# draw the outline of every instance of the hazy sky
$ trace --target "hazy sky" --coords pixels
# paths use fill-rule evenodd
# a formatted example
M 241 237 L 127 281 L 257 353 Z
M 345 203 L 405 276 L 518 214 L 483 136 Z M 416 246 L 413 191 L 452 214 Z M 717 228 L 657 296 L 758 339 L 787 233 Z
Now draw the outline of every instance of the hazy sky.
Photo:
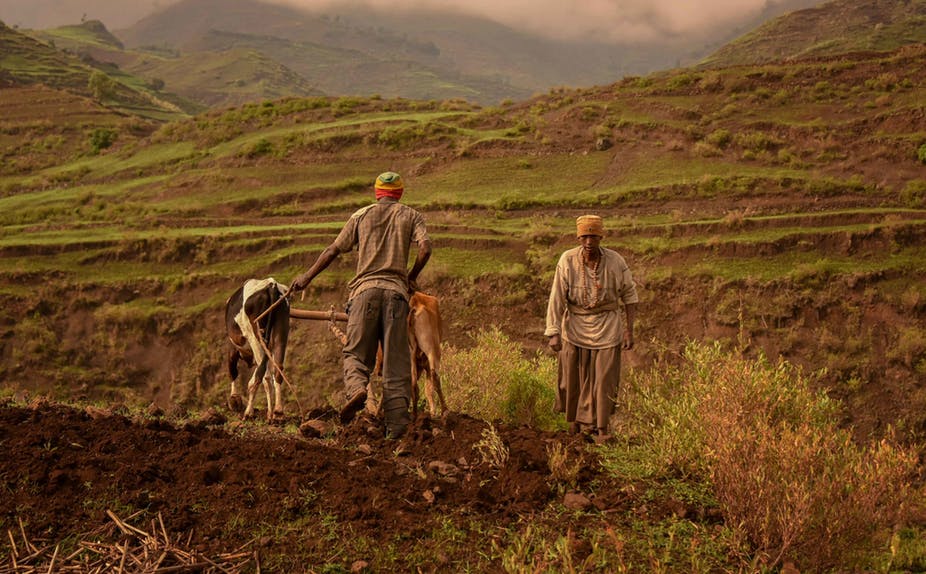
M 465 14 L 483 16 L 500 23 L 550 36 L 624 41 L 655 40 L 681 36 L 697 36 L 708 31 L 734 26 L 758 14 L 769 5 L 795 2 L 799 0 L 433 0 L 362 0 L 367 4 L 380 8 L 413 10 L 422 8 L 453 9 Z M 112 29 L 124 28 L 158 8 L 172 4 L 179 0 L 0 0 L 0 19 L 8 24 L 31 28 L 41 28 L 81 22 L 82 17 L 101 20 Z M 348 0 L 271 0 L 278 3 L 300 6 L 330 13 L 339 9 L 344 10 Z
M 515 28 L 527 29 L 547 36 L 629 41 L 656 40 L 669 36 L 698 35 L 710 30 L 737 24 L 757 15 L 768 6 L 786 3 L 787 0 L 453 0 L 363 0 L 367 4 L 380 8 L 401 9 L 431 8 L 456 10 L 469 15 L 482 16 Z M 272 0 L 278 3 L 329 10 L 345 4 L 345 0 Z

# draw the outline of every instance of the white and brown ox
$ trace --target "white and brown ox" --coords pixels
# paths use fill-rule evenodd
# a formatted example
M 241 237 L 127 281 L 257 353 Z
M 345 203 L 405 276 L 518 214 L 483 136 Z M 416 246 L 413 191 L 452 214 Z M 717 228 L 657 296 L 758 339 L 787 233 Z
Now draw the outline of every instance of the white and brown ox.
M 276 372 L 283 367 L 288 339 L 290 316 L 290 306 L 287 299 L 277 303 L 284 295 L 286 289 L 271 278 L 260 280 L 252 279 L 236 290 L 226 302 L 225 311 L 225 322 L 230 345 L 227 362 L 228 371 L 231 381 L 231 389 L 228 401 L 229 408 L 240 413 L 243 405 L 236 386 L 239 360 L 243 360 L 250 367 L 256 364 L 247 386 L 248 401 L 243 416 L 247 419 L 253 417 L 255 396 L 258 384 L 263 384 L 267 400 L 267 418 L 269 422 L 275 417 L 282 417 L 284 413 L 282 397 L 281 373 Z M 253 322 L 260 316 L 256 332 Z M 269 350 L 272 356 L 268 355 L 265 349 Z M 271 396 L 271 384 L 274 390 Z M 265 312 L 273 306 L 269 313 Z

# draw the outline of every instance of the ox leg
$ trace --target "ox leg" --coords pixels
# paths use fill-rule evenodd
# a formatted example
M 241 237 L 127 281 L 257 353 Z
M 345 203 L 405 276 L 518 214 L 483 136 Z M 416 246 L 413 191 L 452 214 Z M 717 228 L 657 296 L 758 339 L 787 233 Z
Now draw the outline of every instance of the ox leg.
M 249 381 L 247 390 L 248 398 L 247 405 L 244 414 L 244 419 L 249 419 L 253 417 L 254 401 L 258 385 L 265 383 L 264 376 L 266 372 L 268 360 L 267 360 L 266 356 L 255 369 Z
M 275 400 L 272 411 L 275 418 L 284 418 L 283 387 L 282 385 L 283 375 L 278 369 L 282 369 L 284 364 L 288 337 L 288 331 L 279 328 L 274 331 L 274 348 L 273 357 L 276 365 L 271 369 L 271 378 L 274 389 Z
M 227 403 L 228 408 L 232 411 L 241 414 L 244 408 L 244 404 L 238 391 L 237 385 L 238 369 L 237 367 L 240 356 L 238 349 L 233 346 L 230 346 L 227 359 L 227 367 L 229 372 L 230 384 L 230 392 Z
M 266 396 L 267 412 L 266 417 L 268 422 L 272 422 L 274 414 L 275 408 L 271 391 L 271 386 L 276 387 L 277 385 L 275 378 L 274 369 L 268 368 L 266 371 L 262 380 L 262 385 Z
M 411 363 L 411 391 L 412 413 L 413 420 L 417 420 L 418 413 L 419 391 L 418 381 L 420 376 L 420 373 L 418 369 L 417 351 L 413 349 L 411 353 L 412 360 Z
M 437 370 L 432 367 L 429 370 L 426 386 L 426 394 L 430 410 L 433 415 L 437 416 L 437 411 L 434 394 L 436 393 L 439 401 L 440 409 L 440 415 L 447 413 L 447 406 L 443 394 L 439 374 Z

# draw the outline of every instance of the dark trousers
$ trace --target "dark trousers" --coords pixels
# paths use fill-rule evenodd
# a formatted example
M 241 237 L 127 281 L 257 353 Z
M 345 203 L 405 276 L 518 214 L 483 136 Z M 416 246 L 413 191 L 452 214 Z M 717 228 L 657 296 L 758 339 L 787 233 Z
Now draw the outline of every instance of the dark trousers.
M 399 293 L 388 289 L 370 288 L 358 294 L 350 303 L 346 332 L 347 342 L 342 352 L 345 390 L 348 397 L 367 386 L 376 361 L 377 350 L 381 342 L 383 350 L 383 409 L 387 432 L 401 433 L 410 421 L 409 407 L 411 399 L 411 370 L 407 320 L 409 307 L 406 299 Z

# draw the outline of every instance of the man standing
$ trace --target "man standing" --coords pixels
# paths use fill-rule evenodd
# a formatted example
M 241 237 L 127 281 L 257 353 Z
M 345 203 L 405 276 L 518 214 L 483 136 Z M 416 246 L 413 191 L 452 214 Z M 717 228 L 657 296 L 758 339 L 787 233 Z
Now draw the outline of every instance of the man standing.
M 571 432 L 587 431 L 596 433 L 596 441 L 607 441 L 609 420 L 613 412 L 619 381 L 622 349 L 632 349 L 634 344 L 633 332 L 638 296 L 630 271 L 623 257 L 613 250 L 599 247 L 605 230 L 600 216 L 585 215 L 577 218 L 577 236 L 580 246 L 564 252 L 557 265 L 548 303 L 545 334 L 549 339 L 549 347 L 559 354 L 560 378 L 555 408 L 559 412 L 564 412 Z M 621 305 L 626 315 L 626 326 L 621 315 Z
M 404 435 L 410 421 L 409 408 L 411 397 L 411 369 L 407 322 L 409 293 L 415 290 L 417 278 L 431 255 L 431 246 L 423 217 L 414 209 L 399 202 L 404 190 L 403 181 L 397 173 L 387 172 L 380 175 L 375 182 L 376 203 L 360 209 L 351 216 L 334 242 L 323 251 L 309 269 L 294 280 L 290 290 L 297 291 L 305 289 L 316 276 L 325 269 L 341 254 L 356 248 L 358 252 L 356 274 L 349 284 L 348 321 L 346 330 L 347 342 L 342 352 L 345 390 L 347 401 L 340 413 L 341 421 L 346 424 L 364 407 L 367 396 L 367 388 L 380 343 L 383 350 L 383 406 L 387 435 L 396 439 Z M 410 246 L 413 241 L 418 245 L 417 257 L 411 270 L 407 270 Z

